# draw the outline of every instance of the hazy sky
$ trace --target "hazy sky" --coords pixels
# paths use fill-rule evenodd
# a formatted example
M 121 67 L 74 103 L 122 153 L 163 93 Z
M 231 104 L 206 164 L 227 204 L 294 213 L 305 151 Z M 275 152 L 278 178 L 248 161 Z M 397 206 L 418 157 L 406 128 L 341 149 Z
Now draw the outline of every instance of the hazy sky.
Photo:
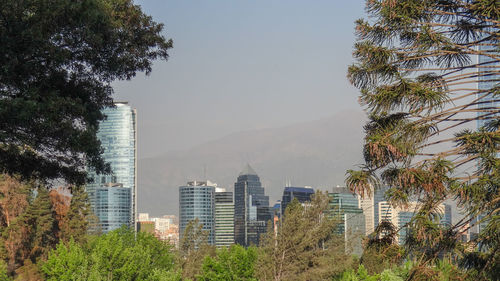
M 346 78 L 347 67 L 352 61 L 351 53 L 354 40 L 354 21 L 364 16 L 364 1 L 359 0 L 345 1 L 272 1 L 234 1 L 143 0 L 135 2 L 157 21 L 165 24 L 165 36 L 173 39 L 174 45 L 168 62 L 156 62 L 152 74 L 146 77 L 141 74 L 130 81 L 115 83 L 115 100 L 127 100 L 138 110 L 139 144 L 139 158 L 147 158 L 170 150 L 183 149 L 242 130 L 283 126 L 303 121 L 319 119 L 347 109 L 359 109 L 356 89 L 349 84 Z

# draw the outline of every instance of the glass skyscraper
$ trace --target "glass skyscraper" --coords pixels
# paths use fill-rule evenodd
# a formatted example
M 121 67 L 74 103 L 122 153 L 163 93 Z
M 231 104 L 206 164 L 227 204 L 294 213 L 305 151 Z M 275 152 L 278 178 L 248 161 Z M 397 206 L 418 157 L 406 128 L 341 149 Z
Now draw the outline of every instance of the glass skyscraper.
M 361 256 L 363 250 L 362 241 L 366 233 L 366 225 L 365 216 L 362 209 L 359 206 L 359 200 L 357 196 L 345 188 L 339 187 L 333 188 L 333 192 L 328 194 L 330 200 L 329 205 L 331 217 L 338 220 L 339 222 L 336 232 L 344 236 L 345 248 L 346 253 L 350 253 Z
M 247 164 L 244 170 L 240 173 L 234 186 L 235 214 L 234 222 L 235 238 L 235 243 L 245 246 L 254 245 L 258 245 L 260 240 L 260 236 L 267 231 L 267 224 L 272 218 L 269 206 L 269 197 L 265 195 L 264 190 L 261 184 L 260 179 L 254 170 Z
M 478 91 L 479 89 L 478 98 L 487 95 L 480 100 L 481 103 L 478 104 L 479 109 L 489 109 L 489 111 L 483 112 L 478 112 L 478 117 L 484 116 L 490 119 L 481 119 L 477 121 L 478 128 L 482 127 L 492 118 L 499 115 L 493 112 L 499 109 L 500 103 L 495 101 L 497 99 L 495 95 L 488 91 L 495 87 L 495 85 L 499 83 L 500 75 L 495 71 L 498 71 L 497 67 L 500 67 L 500 63 L 494 59 L 488 56 L 484 55 L 478 55 L 478 62 L 479 66 L 478 70 L 479 74 L 478 81 Z M 491 52 L 498 46 L 480 46 L 478 50 L 485 52 L 489 52 L 493 55 L 499 55 Z
M 314 194 L 314 190 L 312 188 L 306 187 L 285 187 L 282 198 L 281 205 L 281 214 L 284 215 L 285 213 L 286 208 L 292 201 L 295 198 L 301 203 L 309 202 L 311 200 L 311 196 Z
M 99 221 L 98 229 L 105 233 L 118 228 L 124 225 L 131 227 L 135 227 L 135 220 L 137 204 L 137 130 L 137 112 L 126 102 L 117 102 L 113 108 L 107 108 L 102 111 L 108 117 L 100 123 L 97 135 L 104 150 L 102 157 L 106 162 L 110 163 L 112 173 L 108 175 L 100 174 L 95 173 L 92 169 L 88 168 L 88 175 L 93 181 L 86 186 L 92 208 Z
M 209 245 L 214 245 L 215 241 L 215 189 L 217 185 L 209 181 L 191 181 L 185 186 L 179 186 L 179 236 L 182 240 L 186 227 L 190 221 L 197 219 L 202 226 L 202 229 L 209 233 L 208 240 Z

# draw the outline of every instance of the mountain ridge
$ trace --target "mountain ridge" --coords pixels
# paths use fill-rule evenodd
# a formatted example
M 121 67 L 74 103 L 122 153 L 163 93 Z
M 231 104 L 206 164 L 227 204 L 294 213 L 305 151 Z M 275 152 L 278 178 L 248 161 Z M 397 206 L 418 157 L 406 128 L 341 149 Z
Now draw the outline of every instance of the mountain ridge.
M 362 140 L 363 136 L 362 127 L 366 119 L 362 111 L 343 111 L 330 117 L 276 128 L 250 130 L 233 133 L 214 140 L 203 143 L 187 150 L 171 151 L 154 157 L 139 159 L 138 207 L 140 212 L 148 212 L 153 215 L 178 214 L 178 186 L 185 184 L 189 180 L 199 180 L 208 179 L 231 191 L 238 175 L 245 164 L 250 163 L 260 177 L 271 203 L 280 197 L 286 181 L 291 181 L 293 185 L 301 186 L 307 185 L 324 189 L 343 183 L 345 171 L 361 161 Z

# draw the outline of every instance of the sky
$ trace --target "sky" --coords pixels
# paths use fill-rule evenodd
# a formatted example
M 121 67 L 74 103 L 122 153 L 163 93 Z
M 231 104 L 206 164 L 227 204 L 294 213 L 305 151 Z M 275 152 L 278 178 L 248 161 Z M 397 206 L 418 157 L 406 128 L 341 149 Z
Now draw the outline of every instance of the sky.
M 182 150 L 240 131 L 278 127 L 328 117 L 344 110 L 361 110 L 357 102 L 358 91 L 346 80 L 347 66 L 353 62 L 352 55 L 354 40 L 354 21 L 364 16 L 364 1 L 359 0 L 345 1 L 315 1 L 273 0 L 240 1 L 136 0 L 146 14 L 151 15 L 155 21 L 165 23 L 164 36 L 173 40 L 174 48 L 170 50 L 169 61 L 156 61 L 150 76 L 139 74 L 130 81 L 113 83 L 116 101 L 127 101 L 138 110 L 138 158 L 147 158 L 171 151 Z

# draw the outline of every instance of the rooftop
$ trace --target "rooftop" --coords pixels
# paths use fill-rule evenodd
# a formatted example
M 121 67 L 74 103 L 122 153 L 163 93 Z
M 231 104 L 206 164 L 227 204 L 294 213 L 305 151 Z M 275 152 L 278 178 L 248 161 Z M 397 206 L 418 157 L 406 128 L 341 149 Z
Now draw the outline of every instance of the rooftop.
M 247 163 L 247 164 L 244 168 L 240 173 L 239 176 L 248 175 L 257 175 L 257 174 L 253 168 Z
M 285 192 L 295 192 L 310 193 L 314 193 L 314 190 L 310 187 L 285 187 Z

